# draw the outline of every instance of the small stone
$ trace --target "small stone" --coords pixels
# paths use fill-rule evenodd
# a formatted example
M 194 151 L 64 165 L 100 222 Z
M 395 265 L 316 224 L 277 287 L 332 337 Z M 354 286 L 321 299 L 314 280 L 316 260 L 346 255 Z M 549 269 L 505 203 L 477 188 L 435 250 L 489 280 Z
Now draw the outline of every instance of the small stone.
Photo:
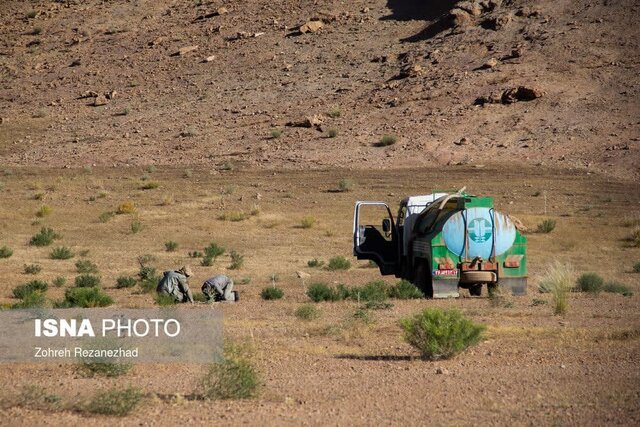
M 93 102 L 93 106 L 102 106 L 108 104 L 109 101 L 108 100 L 106 96 L 102 95 L 99 95 L 95 97 Z
M 180 48 L 177 52 L 176 52 L 171 56 L 183 56 L 198 49 L 198 46 L 196 45 L 191 45 L 193 46 L 188 46 Z
M 461 146 L 463 145 L 467 145 L 470 143 L 470 139 L 466 137 L 462 137 L 460 140 L 454 141 L 454 144 L 457 145 Z
M 498 65 L 498 60 L 495 58 L 491 58 L 485 62 L 482 67 L 483 68 L 488 69 L 493 68 Z
M 309 21 L 299 27 L 299 31 L 303 34 L 308 33 L 314 33 L 318 31 L 322 28 L 323 28 L 324 24 L 322 21 L 317 20 L 315 21 Z
M 207 57 L 202 61 L 207 63 L 210 62 L 211 62 L 216 59 L 215 55 L 212 55 Z
M 224 15 L 228 13 L 229 12 L 227 8 L 225 7 L 219 7 L 217 10 L 217 14 L 220 15 Z
M 450 372 L 445 368 L 441 367 L 437 367 L 436 370 L 436 374 L 445 375 L 449 375 Z

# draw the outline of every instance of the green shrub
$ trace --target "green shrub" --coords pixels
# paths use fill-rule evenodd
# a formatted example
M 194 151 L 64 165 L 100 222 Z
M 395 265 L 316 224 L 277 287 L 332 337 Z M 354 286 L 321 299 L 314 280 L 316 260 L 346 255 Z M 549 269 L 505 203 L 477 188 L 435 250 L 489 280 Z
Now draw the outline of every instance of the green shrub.
M 221 246 L 214 242 L 211 242 L 204 250 L 204 255 L 207 256 L 213 257 L 214 259 L 219 256 L 220 256 L 225 253 L 225 248 Z
M 178 243 L 174 241 L 168 241 L 164 244 L 167 252 L 172 252 L 178 249 Z
M 640 262 L 638 262 L 634 264 L 632 271 L 635 273 L 640 273 Z
M 633 296 L 633 293 L 630 288 L 623 284 L 615 281 L 611 281 L 606 283 L 603 287 L 603 291 L 610 293 L 615 293 L 620 294 L 624 296 L 629 297 Z
M 384 147 L 392 145 L 396 143 L 397 141 L 397 137 L 393 135 L 383 135 L 380 140 L 376 145 L 376 146 L 380 147 Z
M 298 318 L 302 320 L 312 320 L 318 318 L 320 315 L 319 310 L 314 305 L 310 304 L 303 304 L 295 310 L 294 314 Z
M 280 136 L 282 135 L 282 131 L 281 130 L 277 128 L 272 128 L 270 132 L 272 138 L 276 139 L 281 137 Z
M 42 271 L 42 267 L 40 265 L 36 264 L 26 264 L 23 266 L 23 270 L 25 274 L 37 274 Z
M 154 298 L 156 304 L 160 306 L 171 306 L 176 304 L 177 302 L 173 296 L 168 294 L 162 293 L 157 293 Z
M 540 233 L 549 233 L 554 230 L 556 225 L 556 220 L 547 219 L 540 223 L 537 227 L 537 231 Z
M 103 223 L 105 223 L 115 216 L 115 212 L 111 211 L 104 211 L 106 212 L 102 212 L 99 216 L 99 221 Z
M 61 397 L 57 395 L 48 393 L 45 388 L 37 385 L 30 384 L 24 386 L 18 397 L 17 405 L 24 408 L 44 410 L 56 410 L 61 400 Z
M 52 284 L 56 287 L 61 287 L 65 285 L 66 283 L 66 278 L 65 278 L 61 276 L 57 276 L 52 282 Z
M 42 205 L 36 212 L 36 217 L 42 218 L 51 214 L 52 210 L 52 208 L 47 205 Z
M 532 305 L 535 306 L 542 305 L 546 305 L 547 303 L 547 301 L 543 299 L 534 298 L 532 301 Z
M 248 399 L 256 396 L 260 385 L 260 380 L 257 372 L 249 359 L 248 351 L 236 345 L 225 345 L 225 357 L 223 362 L 210 365 L 208 371 L 200 383 L 203 390 L 203 396 L 207 399 L 219 400 L 230 399 Z
M 388 293 L 390 298 L 399 299 L 419 299 L 424 297 L 421 291 L 415 286 L 407 280 L 400 280 L 395 286 L 391 286 Z
M 324 265 L 324 261 L 321 261 L 316 258 L 313 259 L 308 261 L 307 262 L 308 267 L 314 268 L 317 267 L 321 267 Z
M 251 216 L 243 211 L 232 211 L 230 212 L 226 212 L 222 214 L 217 218 L 222 221 L 240 222 L 245 220 Z
M 209 300 L 206 295 L 205 295 L 201 293 L 194 293 L 193 296 L 194 302 L 207 303 L 213 302 L 213 300 Z
M 188 252 L 188 256 L 192 258 L 201 258 L 203 257 L 203 253 L 198 251 L 191 251 L 193 252 Z
M 132 363 L 122 362 L 118 357 L 90 357 L 81 359 L 78 365 L 79 370 L 83 376 L 88 377 L 98 376 L 111 378 L 121 376 L 129 372 L 133 365 Z M 122 347 L 122 343 L 118 342 L 119 340 L 115 338 L 97 338 L 91 344 L 91 348 L 101 350 L 110 350 L 116 348 Z
M 393 304 L 385 301 L 367 301 L 362 308 L 366 309 L 367 310 L 382 310 L 391 309 L 393 306 Z
M 155 290 L 160 279 L 156 272 L 156 269 L 146 263 L 151 262 L 152 256 L 142 256 L 137 259 L 140 264 L 140 269 L 138 273 L 139 280 L 139 284 L 141 288 L 144 292 L 151 292 Z
M 65 291 L 65 296 L 64 301 L 59 305 L 62 307 L 80 307 L 84 308 L 103 307 L 113 304 L 112 298 L 97 287 L 79 287 L 77 288 L 70 288 Z
M 144 227 L 142 223 L 138 220 L 133 220 L 130 227 L 133 234 L 135 234 L 141 231 Z
M 595 294 L 599 293 L 602 289 L 604 282 L 603 278 L 597 274 L 592 272 L 590 272 L 581 274 L 576 282 L 578 290 L 582 292 L 595 293 Z
M 353 183 L 350 179 L 344 178 L 338 182 L 338 191 L 343 192 L 348 192 L 352 190 L 353 188 Z
M 83 274 L 75 277 L 75 286 L 78 288 L 82 288 L 99 287 L 101 282 L 101 278 L 96 275 L 87 274 Z
M 61 238 L 60 234 L 55 233 L 53 229 L 45 227 L 43 227 L 40 232 L 33 236 L 30 241 L 30 245 L 39 247 L 46 246 L 50 245 L 55 240 Z
M 240 269 L 242 266 L 244 262 L 244 256 L 235 251 L 231 251 L 230 254 L 231 259 L 231 263 L 229 267 L 229 269 L 234 270 Z
M 57 247 L 53 249 L 49 255 L 51 259 L 62 260 L 70 259 L 71 258 L 75 255 L 71 249 L 67 247 L 63 246 L 59 247 Z
M 140 402 L 143 396 L 142 392 L 137 388 L 129 387 L 123 390 L 114 388 L 104 392 L 97 393 L 87 405 L 83 409 L 89 413 L 105 415 L 124 416 L 130 413 Z
M 313 227 L 316 221 L 315 217 L 309 216 L 305 216 L 307 217 L 303 217 L 300 224 L 300 228 L 305 229 L 309 229 Z
M 23 299 L 28 295 L 35 292 L 39 292 L 44 293 L 48 288 L 48 283 L 38 280 L 34 280 L 24 284 L 20 285 L 14 288 L 12 292 L 14 297 L 19 299 Z
M 261 293 L 261 298 L 264 300 L 277 300 L 282 298 L 284 294 L 283 290 L 277 287 L 273 286 L 269 286 L 269 287 L 264 288 Z
M 359 301 L 384 301 L 388 298 L 388 294 L 390 290 L 389 286 L 386 282 L 382 281 L 373 281 L 368 283 L 363 287 L 353 287 L 350 291 L 350 298 Z
M 1 247 L 0 248 L 0 259 L 8 258 L 12 256 L 14 251 L 7 246 L 3 246 Z
M 335 128 L 329 128 L 327 132 L 327 136 L 330 138 L 335 138 L 338 134 L 338 130 Z
M 476 345 L 482 338 L 482 333 L 485 328 L 484 326 L 475 324 L 470 320 L 464 317 L 460 311 L 453 309 L 426 309 L 409 318 L 402 319 L 400 323 L 403 330 L 405 340 L 419 350 L 424 358 L 432 360 L 452 358 L 470 346 Z
M 96 264 L 89 260 L 80 260 L 75 263 L 77 273 L 96 273 L 98 272 L 98 268 Z
M 329 301 L 336 301 L 337 297 L 335 290 L 330 287 L 325 283 L 319 282 L 315 283 L 312 283 L 308 288 L 306 292 L 307 296 L 314 302 Z
M 327 267 L 327 269 L 331 271 L 340 270 L 348 270 L 351 266 L 351 262 L 344 257 L 342 256 L 335 256 L 337 257 L 332 257 L 329 261 Z
M 336 118 L 340 117 L 341 113 L 341 110 L 339 106 L 334 106 L 330 108 L 330 109 L 327 113 L 328 116 L 332 118 Z
M 136 278 L 129 276 L 121 276 L 117 278 L 116 284 L 116 288 L 120 289 L 123 288 L 129 288 L 134 286 L 138 283 L 137 282 Z
M 50 306 L 48 301 L 43 293 L 39 291 L 35 291 L 27 294 L 22 298 L 20 302 L 12 305 L 12 309 L 17 309 L 40 308 Z

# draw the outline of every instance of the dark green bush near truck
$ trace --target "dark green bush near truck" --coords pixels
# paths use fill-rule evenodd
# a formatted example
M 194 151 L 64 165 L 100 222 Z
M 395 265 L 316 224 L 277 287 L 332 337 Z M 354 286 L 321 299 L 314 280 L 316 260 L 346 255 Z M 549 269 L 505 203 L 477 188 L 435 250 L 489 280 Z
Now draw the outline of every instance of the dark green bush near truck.
M 461 312 L 455 309 L 435 309 L 426 309 L 400 321 L 400 325 L 404 331 L 405 340 L 419 350 L 424 358 L 432 360 L 452 358 L 469 347 L 478 344 L 482 338 L 482 333 L 486 327 L 478 325 L 463 316 Z

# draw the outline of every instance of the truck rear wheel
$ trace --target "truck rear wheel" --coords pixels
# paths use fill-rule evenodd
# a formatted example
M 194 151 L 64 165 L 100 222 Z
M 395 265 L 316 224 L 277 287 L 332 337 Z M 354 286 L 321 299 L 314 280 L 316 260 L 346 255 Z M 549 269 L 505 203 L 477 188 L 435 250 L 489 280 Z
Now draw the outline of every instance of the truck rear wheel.
M 472 284 L 474 285 L 469 285 L 468 289 L 471 296 L 481 296 L 482 292 L 482 284 Z
M 414 284 L 422 291 L 426 298 L 433 298 L 433 287 L 431 274 L 430 269 L 427 268 L 427 263 L 423 261 L 419 261 L 414 271 Z

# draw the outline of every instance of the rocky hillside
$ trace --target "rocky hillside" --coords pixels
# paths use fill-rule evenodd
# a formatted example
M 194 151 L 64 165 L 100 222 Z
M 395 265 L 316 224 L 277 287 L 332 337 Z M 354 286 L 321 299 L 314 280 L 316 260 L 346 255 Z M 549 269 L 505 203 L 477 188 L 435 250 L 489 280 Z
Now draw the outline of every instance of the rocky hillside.
M 639 3 L 631 0 L 446 1 L 359 0 L 349 1 L 272 0 L 218 1 L 138 0 L 36 1 L 4 0 L 0 13 L 0 162 L 5 165 L 46 165 L 59 166 L 204 163 L 226 168 L 235 165 L 294 168 L 335 166 L 362 168 L 523 162 L 589 170 L 634 178 L 640 177 Z

